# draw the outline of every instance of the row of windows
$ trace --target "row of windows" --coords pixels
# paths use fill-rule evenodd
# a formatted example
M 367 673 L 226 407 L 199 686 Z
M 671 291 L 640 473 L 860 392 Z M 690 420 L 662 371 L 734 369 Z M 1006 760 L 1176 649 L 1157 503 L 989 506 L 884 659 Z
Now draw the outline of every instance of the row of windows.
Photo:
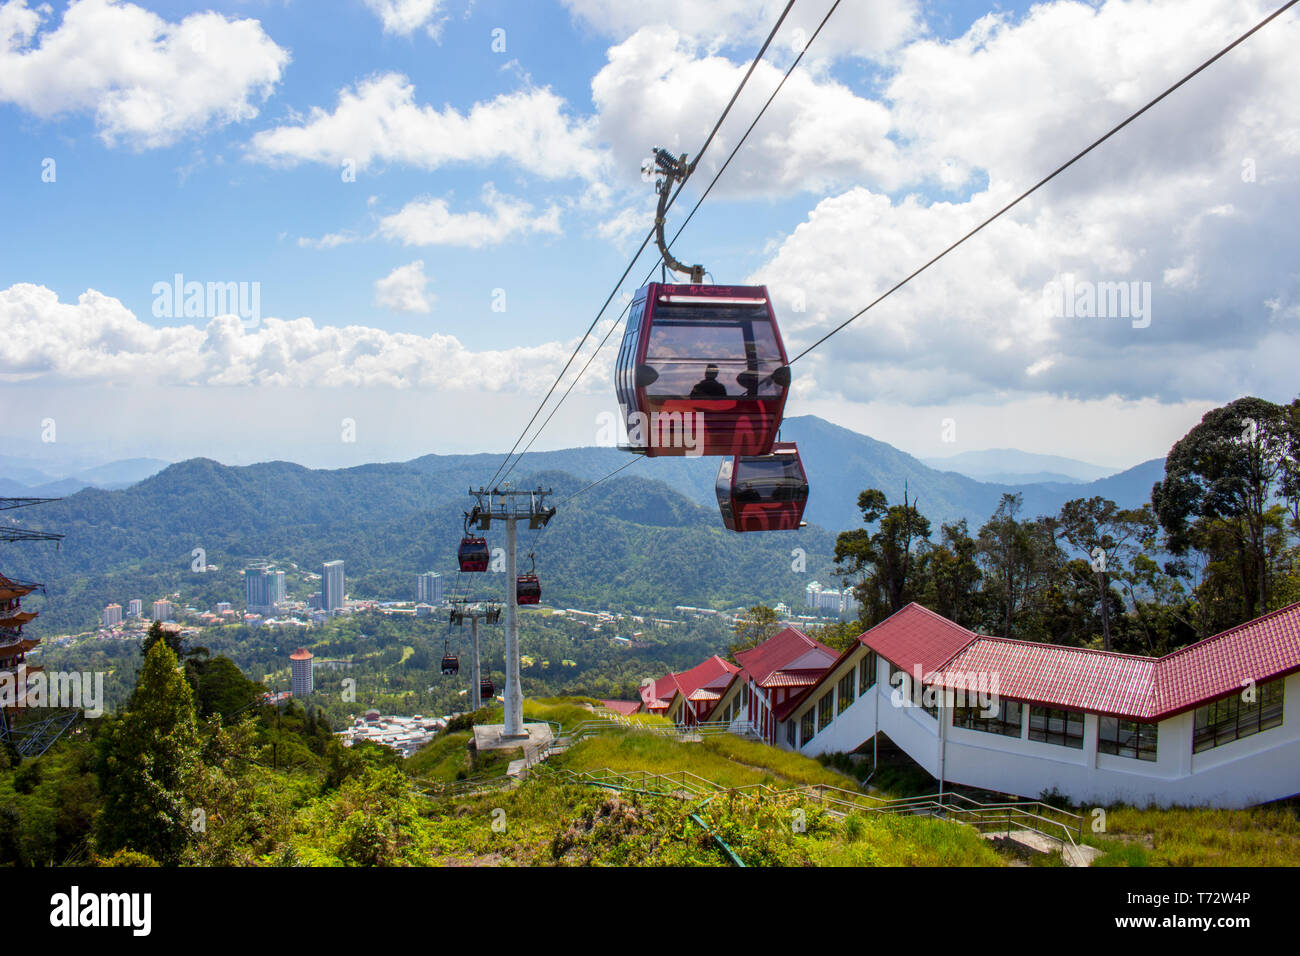
M 1200 752 L 1283 724 L 1283 680 L 1279 678 L 1258 685 L 1252 694 L 1234 694 L 1195 710 L 1193 752 Z M 854 674 L 851 670 L 837 683 L 838 703 L 829 690 L 801 716 L 798 743 L 805 744 L 876 683 L 876 654 L 871 651 L 858 666 L 855 695 Z M 1158 724 L 1101 715 L 1098 726 L 1097 752 L 1155 762 L 1158 748 Z M 1083 749 L 1084 713 L 1079 711 L 1029 705 L 1028 739 L 1078 750 Z M 954 707 L 953 726 L 1016 738 L 1022 735 L 1023 708 L 1021 702 L 1003 699 L 995 715 L 986 716 L 981 706 Z M 900 689 L 928 714 L 937 719 L 937 705 L 925 705 L 923 688 L 908 675 Z M 905 672 L 891 663 L 890 680 L 894 685 L 894 675 Z M 789 726 L 788 740 L 795 745 L 793 721 Z
M 984 716 L 984 709 L 978 706 L 955 707 L 953 714 L 953 724 L 958 727 L 1020 738 L 1022 726 L 1022 708 L 1020 702 L 1002 699 L 997 713 L 990 717 Z
M 1283 682 L 1280 678 L 1257 685 L 1253 689 L 1218 700 L 1197 709 L 1194 716 L 1193 752 L 1198 753 L 1265 730 L 1280 726 L 1283 722 Z
M 1097 748 L 1099 752 L 1155 762 L 1157 753 L 1158 724 L 1139 722 L 1114 717 L 1102 716 L 1099 720 L 1099 734 Z
M 856 698 L 874 686 L 877 680 L 877 658 L 875 652 L 868 652 L 855 669 L 848 672 L 838 681 L 834 693 L 829 690 L 801 716 L 799 731 L 799 742 L 804 745 L 828 725 L 833 718 L 848 708 Z M 793 745 L 793 723 L 790 724 L 789 740 Z

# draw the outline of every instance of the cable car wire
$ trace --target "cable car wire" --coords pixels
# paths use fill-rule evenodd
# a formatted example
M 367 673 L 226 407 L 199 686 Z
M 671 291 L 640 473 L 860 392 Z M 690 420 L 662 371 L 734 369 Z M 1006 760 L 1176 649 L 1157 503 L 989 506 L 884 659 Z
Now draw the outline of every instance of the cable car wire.
M 869 304 L 816 341 L 789 361 L 792 365 L 867 312 L 1022 201 L 1131 123 L 1300 1 L 1289 0 L 1276 10 L 1121 122 L 1040 180 L 875 299 Z
M 643 251 L 655 234 L 656 230 L 652 227 L 623 273 L 543 399 L 487 486 L 492 487 L 538 416 L 579 353 Z M 794 4 L 796 0 L 789 0 L 755 56 L 737 88 L 688 168 L 688 174 L 681 182 L 665 206 L 665 211 L 673 205 L 740 95 L 759 63 L 762 59 Z
M 842 0 L 835 1 L 785 73 L 782 78 L 730 152 L 692 208 L 666 245 L 670 250 L 736 156 L 802 59 L 838 8 Z M 630 306 L 629 302 L 575 378 L 529 441 L 504 474 L 498 473 L 503 482 L 527 453 L 590 366 L 619 324 L 624 318 Z M 663 261 L 662 254 L 648 271 L 640 285 L 644 285 Z M 633 260 L 633 265 L 648 244 L 648 236 Z M 515 454 L 512 448 L 511 455 Z
M 1075 155 L 878 297 L 868 305 L 789 360 L 790 366 L 818 347 L 956 248 L 1126 127 L 1153 107 L 1237 47 L 1300 1 L 1289 0 L 1273 12 Z M 673 237 L 674 243 L 744 141 L 743 136 Z M 573 494 L 567 501 L 584 493 L 639 460 L 640 456 Z M 839 4 L 837 0 L 805 47 L 805 52 Z M 771 96 L 746 132 L 746 138 L 772 101 Z M 773 96 L 781 90 L 779 84 Z M 797 58 L 791 69 L 799 63 Z

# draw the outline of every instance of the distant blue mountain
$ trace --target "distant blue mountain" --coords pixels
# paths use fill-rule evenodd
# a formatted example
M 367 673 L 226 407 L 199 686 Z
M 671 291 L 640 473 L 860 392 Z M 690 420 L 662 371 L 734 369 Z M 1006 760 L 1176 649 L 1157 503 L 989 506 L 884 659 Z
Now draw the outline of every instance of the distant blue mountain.
M 1074 482 L 1088 482 L 1113 475 L 1117 470 L 1065 457 L 1026 452 L 1016 449 L 987 449 L 964 452 L 950 456 L 921 459 L 926 465 L 942 471 L 953 471 L 984 482 L 1024 484 L 1043 481 Z

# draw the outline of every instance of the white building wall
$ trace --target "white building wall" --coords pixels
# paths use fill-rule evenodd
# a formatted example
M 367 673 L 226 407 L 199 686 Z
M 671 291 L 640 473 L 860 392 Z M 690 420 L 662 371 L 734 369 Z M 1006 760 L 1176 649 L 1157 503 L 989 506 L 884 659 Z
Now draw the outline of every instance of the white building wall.
M 888 682 L 889 662 L 877 658 L 877 683 L 798 750 L 808 755 L 857 749 L 879 730 L 929 772 L 938 777 L 942 746 L 943 778 L 949 783 L 1032 797 L 1054 788 L 1079 804 L 1209 805 L 1235 809 L 1300 793 L 1300 672 L 1284 680 L 1284 725 L 1196 754 L 1192 754 L 1194 712 L 1189 711 L 1160 722 L 1156 762 L 1096 752 L 1099 718 L 1094 714 L 1085 714 L 1083 749 L 1079 750 L 1028 739 L 1028 707 L 1023 708 L 1020 739 L 951 726 L 951 708 L 939 708 L 946 735 L 940 740 L 939 723 L 918 707 L 895 707 L 891 699 L 894 688 Z M 809 708 L 816 710 L 820 694 L 790 716 L 795 725 Z M 834 688 L 847 668 L 844 664 L 820 686 Z M 777 740 L 787 739 L 782 725 Z M 857 653 L 845 665 L 861 660 Z

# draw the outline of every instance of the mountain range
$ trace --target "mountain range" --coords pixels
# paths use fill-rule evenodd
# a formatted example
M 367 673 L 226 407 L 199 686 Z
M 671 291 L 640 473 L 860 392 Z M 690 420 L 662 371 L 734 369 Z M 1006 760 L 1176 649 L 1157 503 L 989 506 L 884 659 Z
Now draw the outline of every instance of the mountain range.
M 455 550 L 471 500 L 466 491 L 491 481 L 501 455 L 425 455 L 410 461 L 324 471 L 282 461 L 230 467 L 208 459 L 184 460 L 121 490 L 85 488 L 59 501 L 3 513 L 6 522 L 65 534 L 61 547 L 40 543 L 8 545 L 0 553 L 0 572 L 47 585 L 38 633 L 91 627 L 104 604 L 180 593 L 180 602 L 206 608 L 223 599 L 242 606 L 241 568 L 260 557 L 317 570 L 324 560 L 344 559 L 350 595 L 410 601 L 415 572 L 433 569 L 455 580 Z M 1160 459 L 1087 483 L 1037 483 L 1014 487 L 934 469 L 891 446 L 811 416 L 786 419 L 781 437 L 797 442 L 812 484 L 805 528 L 795 532 L 738 535 L 722 530 L 713 490 L 717 459 L 632 459 L 616 449 L 595 447 L 528 453 L 509 477 L 516 488 L 553 487 L 557 516 L 543 533 L 520 535 L 521 562 L 534 550 L 547 603 L 615 608 L 746 605 L 755 601 L 799 603 L 808 581 L 834 582 L 834 533 L 860 525 L 856 496 L 868 486 L 883 489 L 891 502 L 902 501 L 904 488 L 933 525 L 966 517 L 973 533 L 993 513 L 1005 491 L 1021 492 L 1024 515 L 1055 514 L 1069 498 L 1102 495 L 1128 508 L 1141 505 L 1164 470 Z M 193 572 L 196 547 L 215 571 Z M 304 577 L 289 588 L 296 598 L 311 584 Z M 492 576 L 459 575 L 485 587 Z

